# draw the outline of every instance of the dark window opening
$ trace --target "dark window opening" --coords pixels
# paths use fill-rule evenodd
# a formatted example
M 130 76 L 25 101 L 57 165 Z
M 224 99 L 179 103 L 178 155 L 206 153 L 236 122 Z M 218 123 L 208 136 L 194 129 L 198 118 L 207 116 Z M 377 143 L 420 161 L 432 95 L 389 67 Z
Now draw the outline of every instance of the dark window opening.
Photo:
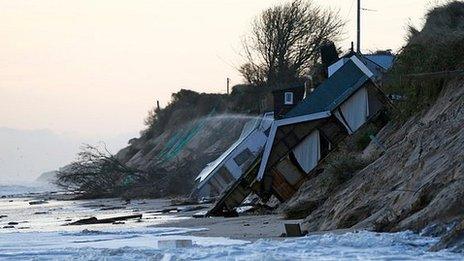
M 219 175 L 224 181 L 228 185 L 234 181 L 235 181 L 235 178 L 233 176 L 226 167 L 222 166 L 219 171 Z
M 327 156 L 329 153 L 331 149 L 331 145 L 329 140 L 328 139 L 321 130 L 320 132 L 319 130 L 320 136 L 320 145 L 321 155 L 321 159 Z

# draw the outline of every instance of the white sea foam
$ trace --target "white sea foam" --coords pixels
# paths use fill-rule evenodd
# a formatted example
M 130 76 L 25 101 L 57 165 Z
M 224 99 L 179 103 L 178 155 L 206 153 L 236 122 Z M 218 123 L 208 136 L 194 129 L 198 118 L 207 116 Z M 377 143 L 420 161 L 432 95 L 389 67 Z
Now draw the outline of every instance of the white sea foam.
M 200 259 L 215 260 L 219 259 L 236 260 L 299 260 L 306 259 L 329 260 L 423 260 L 462 260 L 464 256 L 446 251 L 436 252 L 426 251 L 430 246 L 436 242 L 437 238 L 421 237 L 410 232 L 390 233 L 382 233 L 362 232 L 339 235 L 332 234 L 308 236 L 303 238 L 283 240 L 260 240 L 252 243 L 245 241 L 222 238 L 195 237 L 182 234 L 193 231 L 191 229 L 159 228 L 114 231 L 110 232 L 84 232 L 74 233 L 46 232 L 1 234 L 0 239 L 0 258 L 13 260 L 36 259 L 60 259 L 99 260 L 156 259 L 172 260 L 185 259 Z M 166 249 L 159 249 L 157 244 L 158 240 L 174 240 L 177 239 L 192 240 L 194 245 L 190 248 Z

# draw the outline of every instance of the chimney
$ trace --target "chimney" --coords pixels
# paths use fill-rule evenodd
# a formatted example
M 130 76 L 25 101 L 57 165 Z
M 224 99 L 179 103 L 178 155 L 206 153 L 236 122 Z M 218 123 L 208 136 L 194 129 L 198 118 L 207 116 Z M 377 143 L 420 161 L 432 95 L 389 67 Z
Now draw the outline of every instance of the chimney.
M 302 100 L 305 94 L 305 85 L 302 84 L 297 87 L 282 89 L 276 90 L 272 92 L 274 99 L 274 118 L 279 119 L 281 118 L 294 107 Z
M 314 88 L 314 84 L 312 76 L 308 76 L 308 78 L 305 82 L 304 84 L 305 90 L 304 98 L 308 97 L 310 94 L 311 93 L 313 92 Z
M 328 67 L 339 60 L 339 56 L 334 43 L 330 41 L 329 41 L 322 45 L 321 50 L 321 56 L 322 64 L 324 67 L 324 71 L 327 77 L 328 73 Z

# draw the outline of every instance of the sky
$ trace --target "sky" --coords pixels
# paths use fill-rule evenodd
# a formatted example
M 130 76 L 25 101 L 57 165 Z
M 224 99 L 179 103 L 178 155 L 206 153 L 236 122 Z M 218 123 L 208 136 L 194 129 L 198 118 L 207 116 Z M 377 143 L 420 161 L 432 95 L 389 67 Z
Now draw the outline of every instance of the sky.
M 107 135 L 115 136 L 121 133 L 135 133 L 144 128 L 143 120 L 158 99 L 163 107 L 168 103 L 171 94 L 185 87 L 200 92 L 224 93 L 226 89 L 226 78 L 230 77 L 233 85 L 243 81 L 235 69 L 241 64 L 241 39 L 249 30 L 252 19 L 264 9 L 287 1 L 267 0 L 126 0 L 0 0 L 0 126 L 24 130 L 45 129 L 60 133 L 71 133 L 89 137 Z M 362 50 L 389 49 L 398 50 L 404 43 L 406 24 L 421 26 L 423 16 L 427 8 L 439 1 L 417 0 L 363 0 L 363 7 L 375 11 L 363 11 Z M 346 50 L 355 37 L 356 0 L 314 0 L 323 7 L 339 11 L 340 17 L 348 21 L 340 46 Z

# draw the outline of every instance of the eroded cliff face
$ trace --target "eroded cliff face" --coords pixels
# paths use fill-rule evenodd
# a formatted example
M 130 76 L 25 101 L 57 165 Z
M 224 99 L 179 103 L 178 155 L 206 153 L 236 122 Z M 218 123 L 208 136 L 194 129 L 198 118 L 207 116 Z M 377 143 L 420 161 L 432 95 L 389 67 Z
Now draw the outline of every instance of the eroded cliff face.
M 216 159 L 238 138 L 245 123 L 269 109 L 267 102 L 271 89 L 258 87 L 251 85 L 234 86 L 231 95 L 200 93 L 184 89 L 172 94 L 171 102 L 164 108 L 150 111 L 146 120 L 147 128 L 141 132 L 141 137 L 129 140 L 129 146 L 116 153 L 121 163 L 140 171 L 143 181 L 124 185 L 124 197 L 132 198 L 137 197 L 154 197 L 189 196 L 194 186 L 194 179 L 208 163 Z
M 452 82 L 444 89 L 435 103 L 420 115 L 412 118 L 402 125 L 386 125 L 377 136 L 386 148 L 385 152 L 371 143 L 361 156 L 376 158 L 373 162 L 342 184 L 328 183 L 334 178 L 331 173 L 325 171 L 305 183 L 295 197 L 281 207 L 283 212 L 293 211 L 306 216 L 304 226 L 310 231 L 316 231 L 347 228 L 368 229 L 378 231 L 395 231 L 409 229 L 417 231 L 434 224 L 446 224 L 462 220 L 464 216 L 464 80 L 460 79 Z
M 234 116 L 223 115 L 215 117 L 204 117 L 200 119 L 192 121 L 186 124 L 169 128 L 160 135 L 149 139 L 140 138 L 132 140 L 130 146 L 118 152 L 117 156 L 121 161 L 129 166 L 145 172 L 152 185 L 148 184 L 144 184 L 144 186 L 138 186 L 128 192 L 127 197 L 161 197 L 183 195 L 187 195 L 191 192 L 195 178 L 208 163 L 214 160 L 222 154 L 238 137 L 242 129 L 248 118 L 242 118 Z

